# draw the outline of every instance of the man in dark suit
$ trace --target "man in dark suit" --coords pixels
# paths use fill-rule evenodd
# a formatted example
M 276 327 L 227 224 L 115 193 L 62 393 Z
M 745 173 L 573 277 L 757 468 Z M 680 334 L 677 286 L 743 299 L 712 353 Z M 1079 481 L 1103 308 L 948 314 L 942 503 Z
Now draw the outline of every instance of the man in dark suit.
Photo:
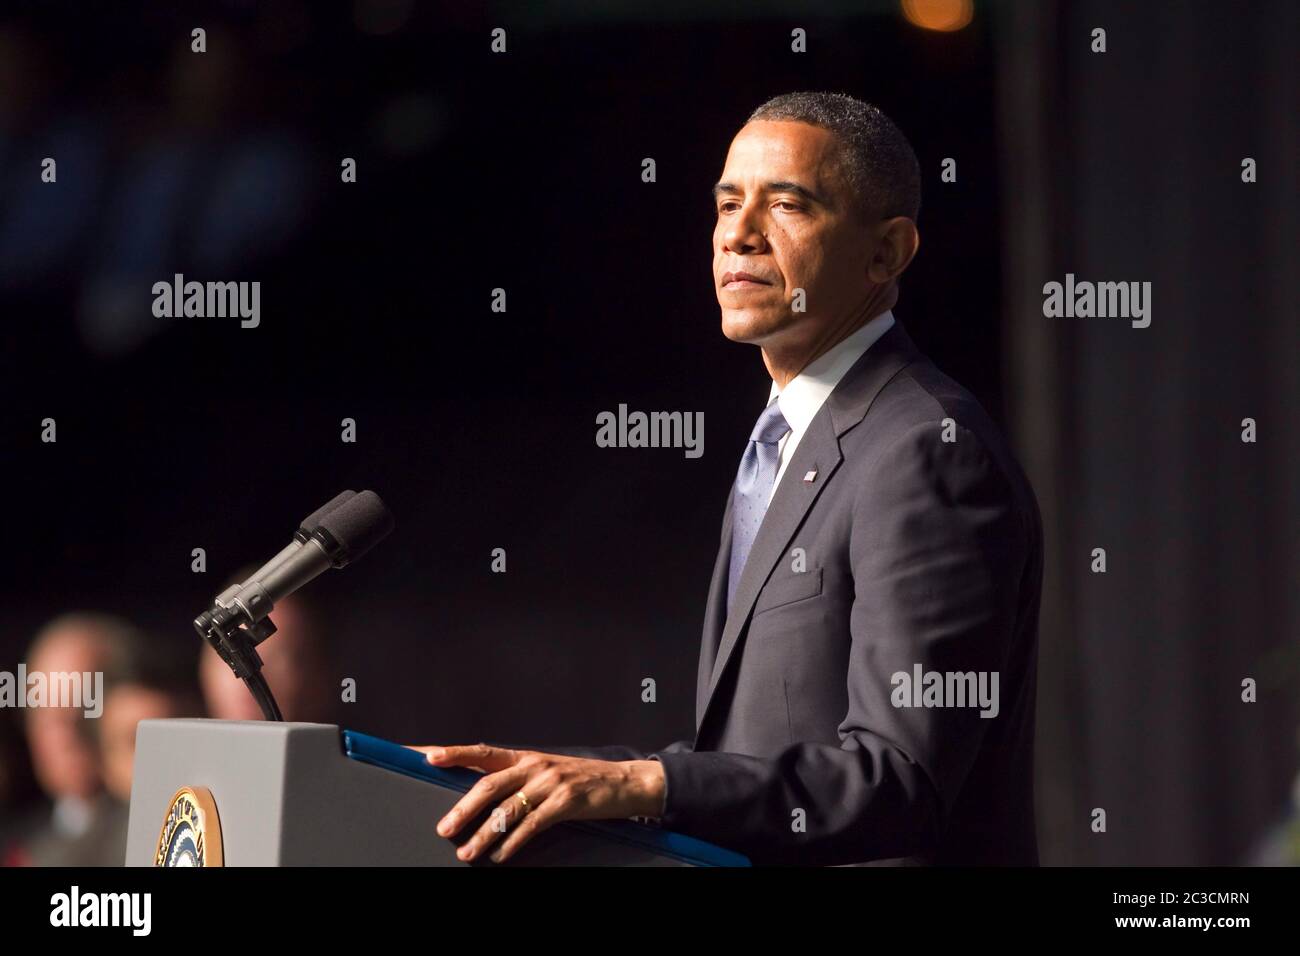
M 433 764 L 474 766 L 489 772 L 438 825 L 448 837 L 491 806 L 500 808 L 459 851 L 464 860 L 495 850 L 505 858 L 537 832 L 562 820 L 647 815 L 667 827 L 740 850 L 757 863 L 861 864 L 869 863 L 1037 864 L 1032 776 L 1037 624 L 1042 572 L 1041 526 L 1033 493 L 994 425 L 972 396 L 922 356 L 892 314 L 900 276 L 917 250 L 920 177 L 916 156 L 902 134 L 878 109 L 839 93 L 780 96 L 757 109 L 732 143 L 715 195 L 714 274 L 726 337 L 759 346 L 773 383 L 728 497 L 706 611 L 697 682 L 695 736 L 650 753 L 623 746 L 522 749 L 485 744 L 426 749 Z

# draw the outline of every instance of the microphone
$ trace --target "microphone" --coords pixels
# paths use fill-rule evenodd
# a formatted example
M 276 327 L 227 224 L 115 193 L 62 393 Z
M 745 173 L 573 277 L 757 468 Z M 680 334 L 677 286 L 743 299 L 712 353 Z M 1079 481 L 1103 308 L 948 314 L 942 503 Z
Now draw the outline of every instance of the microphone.
M 360 557 L 391 532 L 394 526 L 392 515 L 375 492 L 345 490 L 302 520 L 290 543 L 242 584 L 233 585 L 216 598 L 212 608 L 202 613 L 193 623 L 197 631 L 248 686 L 268 720 L 282 720 L 279 709 L 261 673 L 262 661 L 255 648 L 276 631 L 268 616 L 276 603 L 293 593 L 331 567 L 343 568 Z
M 296 552 L 309 540 L 313 532 L 319 527 L 321 519 L 347 501 L 356 496 L 356 492 L 349 489 L 340 493 L 301 521 L 290 543 L 257 571 L 245 582 L 233 585 L 219 595 L 214 603 L 223 607 L 228 606 L 231 600 L 247 583 L 265 576 Z
M 391 532 L 394 526 L 392 515 L 374 491 L 364 491 L 358 494 L 349 490 L 343 492 L 303 520 L 290 544 L 242 584 L 229 589 L 214 601 L 220 607 L 238 611 L 244 625 L 256 624 L 268 615 L 276 603 L 301 588 L 329 568 L 342 568 L 361 556 Z

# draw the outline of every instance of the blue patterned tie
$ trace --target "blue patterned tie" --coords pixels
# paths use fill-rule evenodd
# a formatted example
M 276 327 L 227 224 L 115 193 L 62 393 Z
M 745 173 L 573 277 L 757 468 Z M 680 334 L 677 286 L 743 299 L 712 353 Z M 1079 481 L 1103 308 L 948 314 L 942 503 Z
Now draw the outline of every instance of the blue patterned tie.
M 779 464 L 779 441 L 790 429 L 779 408 L 778 400 L 774 399 L 759 416 L 739 468 L 733 499 L 733 532 L 727 591 L 728 610 L 768 505 Z

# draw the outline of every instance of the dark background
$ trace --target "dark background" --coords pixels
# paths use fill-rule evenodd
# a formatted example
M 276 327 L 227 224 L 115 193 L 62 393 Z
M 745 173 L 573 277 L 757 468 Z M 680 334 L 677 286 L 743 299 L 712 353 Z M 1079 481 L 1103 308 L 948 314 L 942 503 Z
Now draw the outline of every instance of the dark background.
M 979 4 L 972 24 L 951 35 L 917 28 L 892 4 L 627 4 L 295 3 L 188 5 L 185 9 L 44 2 L 0 16 L 0 270 L 6 530 L 0 669 L 13 669 L 40 623 L 71 608 L 114 610 L 144 625 L 171 647 L 198 649 L 190 622 L 239 566 L 273 555 L 302 516 L 343 487 L 376 489 L 395 513 L 398 531 L 360 564 L 310 586 L 331 617 L 337 676 L 359 682 L 344 725 L 408 743 L 489 739 L 658 745 L 690 735 L 700 623 L 726 495 L 746 436 L 770 386 L 757 350 L 724 339 L 710 277 L 711 187 L 745 115 L 769 96 L 805 88 L 848 92 L 879 104 L 911 138 L 923 167 L 922 244 L 894 313 L 939 366 L 969 387 L 1007 430 L 1036 487 L 1047 527 L 1049 572 L 1040 638 L 1039 823 L 1045 863 L 1239 863 L 1285 810 L 1296 761 L 1298 508 L 1294 137 L 1296 8 L 1287 4 Z M 1118 319 L 1044 319 L 1041 285 L 1069 271 L 1082 279 L 1153 281 L 1153 326 L 1141 331 Z M 153 319 L 151 285 L 178 272 L 188 279 L 261 281 L 261 327 L 241 330 L 237 319 Z M 619 407 L 705 413 L 705 453 L 596 447 L 595 416 Z M 1107 547 L 1108 574 L 1089 574 L 1090 549 Z M 58 158 L 58 186 L 39 182 L 42 157 Z M 1244 676 L 1260 680 L 1260 703 L 1239 702 Z M 1089 811 L 1108 808 L 1109 833 L 1089 832 Z M 1241 157 L 1258 159 L 1259 183 L 1240 182 Z M 1092 27 L 1108 29 L 1108 53 L 1089 53 Z M 207 28 L 208 53 L 191 54 L 189 30 Z M 40 443 L 40 419 L 57 419 L 58 444 Z M 1239 441 L 1244 416 L 1259 421 L 1259 443 Z M 489 32 L 505 27 L 509 53 L 492 55 Z M 790 53 L 792 28 L 807 29 L 809 53 Z M 358 183 L 340 183 L 342 157 L 357 159 Z M 942 158 L 958 159 L 957 183 L 939 182 Z M 207 549 L 208 574 L 190 572 L 193 547 Z M 342 418 L 357 420 L 357 444 L 340 442 Z M 508 573 L 489 572 L 495 547 L 507 549 Z M 643 678 L 657 680 L 658 703 L 640 702 Z M 656 159 L 658 182 L 641 182 L 642 158 Z M 507 313 L 489 310 L 495 287 L 508 293 Z

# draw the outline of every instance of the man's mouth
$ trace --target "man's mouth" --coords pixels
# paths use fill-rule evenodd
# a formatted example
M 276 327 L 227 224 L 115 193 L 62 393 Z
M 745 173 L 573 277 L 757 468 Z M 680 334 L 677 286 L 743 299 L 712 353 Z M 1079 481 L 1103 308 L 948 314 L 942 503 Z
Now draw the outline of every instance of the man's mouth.
M 744 272 L 728 272 L 723 275 L 722 288 L 732 290 L 748 288 L 754 288 L 772 285 L 768 281 L 752 274 Z

